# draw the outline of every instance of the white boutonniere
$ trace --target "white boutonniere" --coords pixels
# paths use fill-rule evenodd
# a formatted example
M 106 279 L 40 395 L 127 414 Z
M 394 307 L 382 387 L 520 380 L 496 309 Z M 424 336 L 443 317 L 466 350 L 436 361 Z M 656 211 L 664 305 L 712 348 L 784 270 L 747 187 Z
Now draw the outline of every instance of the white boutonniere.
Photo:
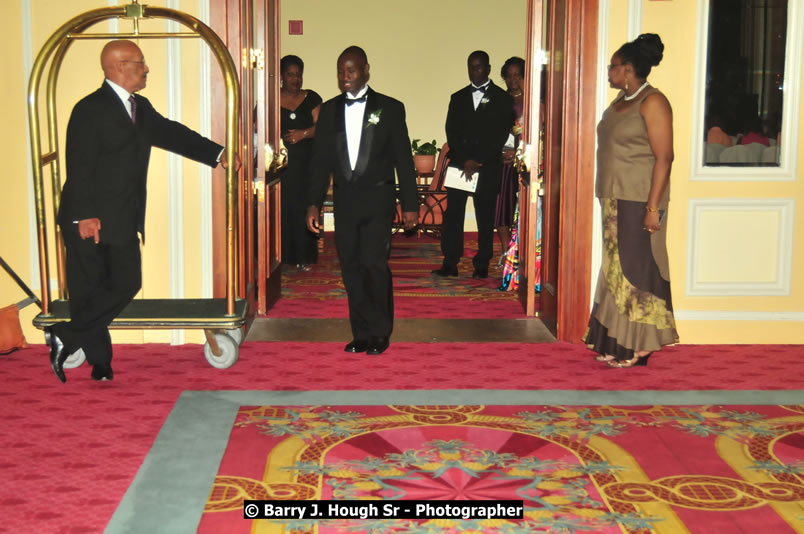
M 486 104 L 490 101 L 489 98 L 484 96 L 479 103 L 484 105 Z
M 369 126 L 370 125 L 376 125 L 380 122 L 380 118 L 382 113 L 382 109 L 378 109 L 370 114 L 367 120 Z

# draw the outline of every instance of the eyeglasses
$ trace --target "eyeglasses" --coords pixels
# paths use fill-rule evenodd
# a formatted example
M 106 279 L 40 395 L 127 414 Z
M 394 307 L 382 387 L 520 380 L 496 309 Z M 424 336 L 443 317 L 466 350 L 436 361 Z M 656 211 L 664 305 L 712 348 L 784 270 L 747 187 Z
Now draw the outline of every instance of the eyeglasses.
M 618 64 L 611 64 L 607 65 L 608 70 L 612 70 L 612 69 L 617 67 L 625 65 L 622 63 Z
M 137 63 L 144 66 L 146 63 L 146 61 L 144 60 L 122 60 L 119 62 L 124 63 Z

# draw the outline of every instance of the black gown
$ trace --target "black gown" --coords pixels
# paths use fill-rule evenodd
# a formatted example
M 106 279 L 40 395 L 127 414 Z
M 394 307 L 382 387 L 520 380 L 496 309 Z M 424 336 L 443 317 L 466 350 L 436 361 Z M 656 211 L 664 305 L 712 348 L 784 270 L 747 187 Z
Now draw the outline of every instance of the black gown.
M 294 144 L 286 143 L 288 155 L 288 165 L 281 173 L 281 216 L 282 262 L 287 265 L 316 263 L 318 258 L 317 237 L 306 228 L 306 215 L 310 183 L 309 167 L 313 149 L 313 138 L 309 137 Z M 307 96 L 295 110 L 281 108 L 281 132 L 283 136 L 291 129 L 306 129 L 314 125 L 312 111 L 323 102 L 321 98 L 315 91 L 307 90 Z

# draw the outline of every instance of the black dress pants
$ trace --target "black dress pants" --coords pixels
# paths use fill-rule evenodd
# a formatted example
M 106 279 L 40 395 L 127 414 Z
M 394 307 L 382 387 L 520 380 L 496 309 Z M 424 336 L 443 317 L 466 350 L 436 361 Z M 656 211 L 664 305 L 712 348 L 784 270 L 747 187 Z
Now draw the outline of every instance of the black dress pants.
M 444 257 L 443 264 L 448 267 L 456 267 L 464 252 L 464 223 L 467 198 L 471 193 L 459 189 L 447 188 L 447 207 L 444 217 L 442 232 L 441 249 Z M 478 250 L 473 259 L 474 269 L 486 270 L 493 255 L 494 219 L 496 208 L 496 194 L 491 194 L 487 191 L 482 192 L 478 191 L 472 195 L 475 210 L 478 233 Z
M 352 210 L 339 208 L 336 197 L 335 216 L 335 231 L 336 247 L 348 300 L 350 321 L 354 339 L 367 339 L 371 337 L 390 337 L 393 327 L 393 317 L 394 313 L 392 275 L 388 264 L 391 244 L 391 229 L 394 213 L 391 209 L 381 213 L 357 214 Z
M 94 243 L 93 239 L 81 239 L 78 232 L 78 224 L 62 225 L 66 251 L 66 269 L 71 321 L 54 325 L 53 331 L 63 342 L 68 353 L 83 349 L 88 362 L 93 365 L 110 365 L 112 357 L 112 346 L 108 325 L 133 299 L 141 287 L 141 256 L 139 240 L 136 235 L 128 242 L 121 244 Z

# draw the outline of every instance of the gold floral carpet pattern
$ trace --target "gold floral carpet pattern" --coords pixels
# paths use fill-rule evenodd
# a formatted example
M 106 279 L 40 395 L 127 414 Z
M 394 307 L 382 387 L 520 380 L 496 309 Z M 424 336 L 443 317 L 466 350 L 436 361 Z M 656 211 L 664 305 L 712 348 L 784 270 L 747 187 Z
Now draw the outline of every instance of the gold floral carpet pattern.
M 514 534 L 529 532 L 597 533 L 804 533 L 804 405 L 772 406 L 417 406 L 393 405 L 389 406 L 241 406 L 197 532 L 206 533 L 429 533 L 488 532 Z M 276 520 L 244 520 L 244 499 L 299 500 L 375 500 L 420 499 L 434 500 L 513 499 L 524 501 L 525 512 L 523 520 L 404 520 L 400 519 Z

